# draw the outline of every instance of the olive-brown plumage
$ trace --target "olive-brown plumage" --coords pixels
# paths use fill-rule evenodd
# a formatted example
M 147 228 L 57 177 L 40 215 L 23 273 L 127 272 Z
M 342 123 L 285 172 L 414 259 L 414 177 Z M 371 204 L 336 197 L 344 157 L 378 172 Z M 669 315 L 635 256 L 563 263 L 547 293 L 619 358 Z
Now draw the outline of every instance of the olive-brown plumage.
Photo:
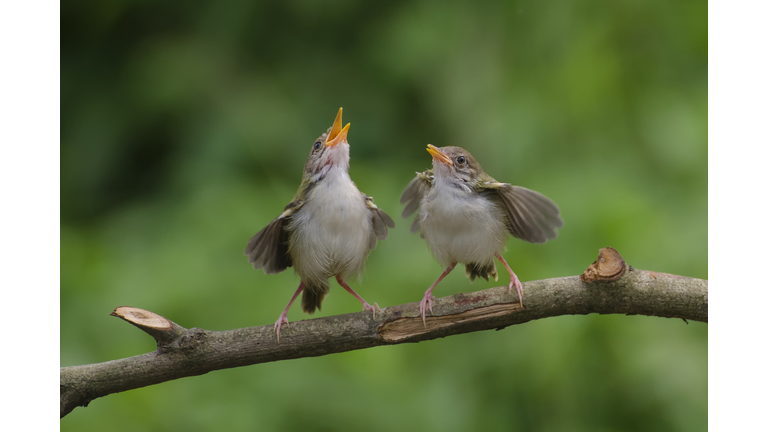
M 423 320 L 427 306 L 431 312 L 432 290 L 458 263 L 464 263 L 467 276 L 472 280 L 477 277 L 498 279 L 494 258 L 499 258 L 510 274 L 509 290 L 516 287 L 521 306 L 523 301 L 522 284 L 500 254 L 504 247 L 507 234 L 532 243 L 544 243 L 557 237 L 558 231 L 563 225 L 558 206 L 551 200 L 538 192 L 521 187 L 498 182 L 486 173 L 470 153 L 463 148 L 450 146 L 438 148 L 430 144 L 427 149 L 433 157 L 433 169 L 419 173 L 407 186 L 399 201 L 406 205 L 403 217 L 419 211 L 411 227 L 411 232 L 420 232 L 435 257 L 446 269 L 425 294 L 420 306 Z
M 319 309 L 330 288 L 329 278 L 335 277 L 337 282 L 361 302 L 365 310 L 375 310 L 378 305 L 370 306 L 344 280 L 362 273 L 369 252 L 376 247 L 377 241 L 386 239 L 388 234 L 387 227 L 394 227 L 393 220 L 373 203 L 373 198 L 360 192 L 349 177 L 349 144 L 346 139 L 349 124 L 341 129 L 341 108 L 333 125 L 313 143 L 308 159 L 304 167 L 302 182 L 292 202 L 285 207 L 283 213 L 250 239 L 244 253 L 255 269 L 263 269 L 266 274 L 279 273 L 292 265 L 301 279 L 300 285 L 274 326 L 279 342 L 280 326 L 288 323 L 287 312 L 298 295 L 303 292 L 302 301 L 302 310 L 310 314 Z

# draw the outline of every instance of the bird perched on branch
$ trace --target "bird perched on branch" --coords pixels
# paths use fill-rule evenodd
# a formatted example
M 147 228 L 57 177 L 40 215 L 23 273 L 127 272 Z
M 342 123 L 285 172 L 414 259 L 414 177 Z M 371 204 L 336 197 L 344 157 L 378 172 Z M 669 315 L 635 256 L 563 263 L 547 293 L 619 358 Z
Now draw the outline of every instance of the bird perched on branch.
M 312 144 L 311 150 L 303 171 L 302 182 L 291 203 L 286 206 L 282 214 L 250 239 L 244 253 L 255 269 L 262 269 L 267 274 L 280 273 L 288 267 L 294 267 L 301 280 L 298 288 L 274 326 L 278 342 L 282 324 L 288 324 L 287 312 L 298 295 L 303 292 L 301 304 L 303 311 L 310 314 L 319 309 L 330 288 L 328 279 L 334 276 L 340 285 L 363 304 L 363 309 L 373 311 L 374 317 L 378 304 L 371 306 L 346 283 L 346 279 L 361 274 L 370 250 L 374 249 L 378 240 L 386 240 L 388 233 L 387 227 L 394 228 L 395 224 L 389 216 L 375 205 L 372 198 L 360 192 L 349 176 L 349 145 L 347 138 L 350 123 L 343 128 L 341 107 L 332 126 Z
M 453 270 L 458 263 L 464 263 L 466 275 L 472 280 L 478 277 L 499 279 L 493 258 L 498 258 L 510 274 L 509 293 L 515 286 L 521 306 L 523 302 L 522 284 L 501 255 L 508 232 L 519 239 L 534 243 L 544 243 L 558 236 L 557 229 L 563 226 L 559 208 L 552 200 L 537 192 L 518 186 L 498 182 L 487 174 L 469 152 L 459 147 L 448 146 L 441 148 L 428 144 L 427 151 L 433 156 L 433 169 L 419 173 L 408 185 L 401 196 L 400 202 L 406 204 L 402 216 L 406 217 L 418 210 L 410 232 L 420 232 L 435 258 L 445 267 L 445 271 L 426 291 L 420 305 L 420 310 L 424 324 L 426 307 L 432 312 L 433 290 L 440 281 Z

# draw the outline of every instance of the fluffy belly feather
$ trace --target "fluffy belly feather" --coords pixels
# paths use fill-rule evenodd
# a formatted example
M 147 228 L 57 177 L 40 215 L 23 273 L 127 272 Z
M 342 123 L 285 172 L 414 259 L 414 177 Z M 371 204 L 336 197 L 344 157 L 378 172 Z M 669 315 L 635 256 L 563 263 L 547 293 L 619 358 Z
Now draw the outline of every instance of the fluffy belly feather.
M 483 264 L 492 262 L 496 254 L 503 249 L 505 237 L 504 215 L 493 202 L 452 187 L 435 186 L 422 202 L 420 214 L 421 220 L 420 228 L 429 247 L 436 259 L 445 267 L 454 262 Z
M 339 273 L 344 277 L 356 275 L 362 272 L 369 250 L 369 241 L 372 228 L 368 211 L 363 199 L 362 195 L 346 173 L 332 172 L 310 192 L 306 203 L 294 220 L 290 228 L 293 238 L 292 246 L 290 251 L 296 271 L 304 281 L 324 281 Z

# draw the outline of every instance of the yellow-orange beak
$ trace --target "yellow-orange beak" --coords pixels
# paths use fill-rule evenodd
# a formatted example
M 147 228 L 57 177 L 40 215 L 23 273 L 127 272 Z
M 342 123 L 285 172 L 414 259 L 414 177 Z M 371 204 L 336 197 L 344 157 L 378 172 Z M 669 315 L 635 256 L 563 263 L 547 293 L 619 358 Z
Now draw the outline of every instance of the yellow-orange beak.
M 340 108 L 337 115 L 330 132 L 327 137 L 325 145 L 328 147 L 332 147 L 345 141 L 346 141 L 348 132 L 350 126 L 350 122 L 343 128 L 341 127 L 342 121 L 342 114 L 343 108 Z
M 448 165 L 453 165 L 453 163 L 449 156 L 444 153 L 437 147 L 429 143 L 426 150 L 432 155 L 433 159 L 437 160 Z

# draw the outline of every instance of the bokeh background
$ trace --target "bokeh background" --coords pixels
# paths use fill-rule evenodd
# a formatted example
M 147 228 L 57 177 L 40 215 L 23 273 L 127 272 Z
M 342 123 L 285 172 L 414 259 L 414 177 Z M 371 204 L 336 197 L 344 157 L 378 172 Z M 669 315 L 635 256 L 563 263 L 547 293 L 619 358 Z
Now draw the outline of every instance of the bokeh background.
M 634 267 L 707 279 L 707 3 L 703 1 L 629 1 L 317 2 L 304 0 L 279 2 L 79 1 L 61 3 L 61 366 L 94 363 L 153 351 L 152 338 L 108 314 L 118 305 L 150 309 L 185 326 L 217 330 L 273 324 L 299 283 L 292 271 L 268 276 L 253 270 L 242 253 L 248 239 L 280 213 L 295 193 L 311 143 L 331 124 L 340 105 L 350 126 L 351 176 L 399 224 L 371 255 L 364 278 L 352 285 L 366 300 L 387 306 L 417 301 L 442 270 L 400 215 L 399 194 L 416 172 L 431 166 L 425 144 L 464 146 L 499 180 L 539 190 L 559 203 L 565 223 L 558 240 L 538 246 L 510 239 L 505 256 L 523 281 L 580 274 L 604 246 L 614 246 Z M 219 371 L 97 399 L 60 420 L 63 431 L 354 430 L 702 431 L 707 427 L 707 324 L 651 317 L 590 315 L 552 318 L 513 327 L 437 340 Z M 359 303 L 333 283 L 319 317 L 359 311 Z M 440 296 L 483 289 L 508 282 L 469 282 L 460 269 L 445 279 L 435 293 Z M 295 305 L 288 315 L 291 321 L 309 318 Z

